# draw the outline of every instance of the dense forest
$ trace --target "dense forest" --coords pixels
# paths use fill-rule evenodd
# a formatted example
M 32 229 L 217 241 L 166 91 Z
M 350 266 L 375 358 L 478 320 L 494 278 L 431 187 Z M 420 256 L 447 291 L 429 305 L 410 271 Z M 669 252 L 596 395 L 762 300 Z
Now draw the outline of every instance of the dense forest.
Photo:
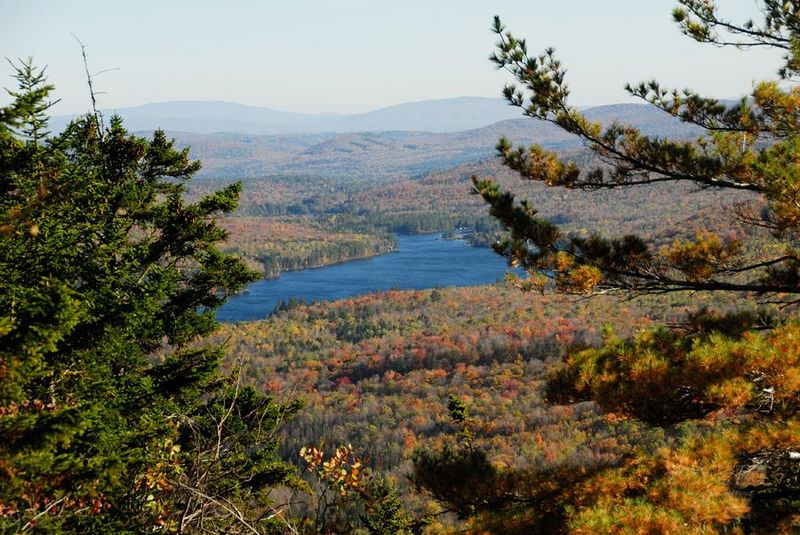
M 795 86 L 800 69 L 800 8 L 793 2 L 757 0 L 761 20 L 737 22 L 722 17 L 712 1 L 679 0 L 673 20 L 691 40 L 723 47 L 775 49 L 784 56 L 778 80 L 761 82 L 741 101 L 723 102 L 649 81 L 626 89 L 647 104 L 645 115 L 614 115 L 614 107 L 584 112 L 570 104 L 566 70 L 551 48 L 537 56 L 496 17 L 492 28 L 498 40 L 490 61 L 513 78 L 502 94 L 535 128 L 513 121 L 466 133 L 436 134 L 392 132 L 281 138 L 271 150 L 247 136 L 217 146 L 215 137 L 194 139 L 216 176 L 200 178 L 189 149 L 159 130 L 144 137 L 128 132 L 122 119 L 92 110 L 53 135 L 47 126 L 54 88 L 32 60 L 12 61 L 17 85 L 0 114 L 0 529 L 9 533 L 294 533 L 434 534 L 445 533 L 796 533 L 800 527 L 800 273 L 799 92 Z M 285 301 L 264 321 L 219 325 L 214 312 L 230 297 L 262 276 L 387 252 L 395 246 L 391 232 L 467 232 L 476 244 L 489 245 L 525 274 L 490 286 L 385 292 L 324 303 Z M 501 139 L 492 158 L 484 142 L 501 128 L 516 140 Z M 224 167 L 237 153 L 251 168 Z M 242 182 L 222 179 L 233 168 Z
M 380 228 L 366 224 L 352 225 L 333 216 L 328 218 L 300 217 L 231 217 L 221 220 L 221 226 L 230 233 L 230 238 L 222 248 L 248 260 L 251 266 L 270 278 L 276 277 L 283 271 L 323 266 L 350 260 L 369 257 L 390 252 L 396 245 L 393 236 Z
M 320 443 L 349 444 L 376 469 L 394 476 L 420 514 L 441 513 L 442 509 L 411 494 L 408 478 L 415 451 L 422 447 L 438 447 L 456 440 L 460 429 L 452 425 L 444 402 L 454 392 L 470 406 L 474 444 L 491 450 L 491 462 L 527 469 L 565 464 L 590 467 L 600 460 L 619 459 L 630 442 L 653 440 L 659 434 L 630 421 L 605 418 L 591 403 L 555 407 L 544 400 L 544 382 L 570 348 L 594 345 L 611 336 L 627 337 L 658 322 L 675 323 L 684 317 L 692 304 L 732 310 L 737 300 L 716 298 L 699 301 L 683 296 L 651 298 L 625 304 L 605 297 L 577 301 L 567 296 L 526 294 L 506 284 L 494 286 L 383 293 L 322 304 L 295 304 L 261 322 L 224 325 L 214 338 L 236 356 L 247 380 L 283 400 L 301 395 L 308 408 L 285 427 L 281 450 L 292 459 L 303 445 Z

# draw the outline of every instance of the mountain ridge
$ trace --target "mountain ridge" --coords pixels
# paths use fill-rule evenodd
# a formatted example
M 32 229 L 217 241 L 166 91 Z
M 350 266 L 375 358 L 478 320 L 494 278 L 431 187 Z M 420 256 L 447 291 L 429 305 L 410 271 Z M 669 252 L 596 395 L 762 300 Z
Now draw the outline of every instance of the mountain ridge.
M 100 110 L 106 115 L 117 114 L 122 116 L 128 129 L 133 131 L 162 129 L 183 132 L 208 134 L 217 133 L 239 133 L 255 135 L 377 131 L 401 130 L 406 131 L 453 132 L 478 128 L 506 119 L 519 117 L 519 111 L 500 98 L 488 97 L 455 97 L 446 99 L 428 100 L 396 104 L 367 112 L 350 114 L 324 113 L 308 114 L 222 101 L 178 101 L 158 102 L 125 108 Z M 54 116 L 50 123 L 54 131 L 60 131 L 79 114 Z
M 192 156 L 203 161 L 202 176 L 233 177 L 253 177 L 273 174 L 300 173 L 307 175 L 360 177 L 375 180 L 391 179 L 428 172 L 495 156 L 495 144 L 502 135 L 509 138 L 515 145 L 537 143 L 550 150 L 573 150 L 581 146 L 581 141 L 549 123 L 517 116 L 474 129 L 455 132 L 433 132 L 401 130 L 310 134 L 276 134 L 262 135 L 227 133 L 209 134 L 168 131 L 181 147 L 190 147 Z M 645 134 L 684 139 L 696 135 L 697 129 L 649 106 L 638 104 L 625 104 L 592 108 L 583 111 L 588 118 L 606 124 L 617 120 L 638 128 Z

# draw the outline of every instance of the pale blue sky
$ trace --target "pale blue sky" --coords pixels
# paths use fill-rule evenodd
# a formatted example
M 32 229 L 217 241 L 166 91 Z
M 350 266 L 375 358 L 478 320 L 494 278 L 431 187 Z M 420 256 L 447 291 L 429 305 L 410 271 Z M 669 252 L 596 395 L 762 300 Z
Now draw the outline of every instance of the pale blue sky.
M 753 80 L 774 77 L 781 55 L 774 51 L 740 51 L 697 44 L 682 36 L 670 17 L 673 0 L 405 0 L 392 2 L 375 0 L 159 0 L 114 1 L 0 0 L 0 56 L 11 58 L 33 56 L 38 65 L 45 65 L 62 101 L 54 113 L 84 112 L 89 104 L 78 46 L 70 32 L 74 32 L 88 47 L 92 71 L 119 68 L 97 77 L 101 108 L 115 108 L 167 100 L 223 100 L 298 112 L 361 112 L 403 102 L 468 95 L 497 97 L 507 77 L 486 61 L 495 40 L 489 29 L 493 14 L 499 14 L 514 34 L 527 39 L 532 52 L 553 46 L 568 69 L 574 105 L 592 105 L 627 101 L 623 84 L 656 77 L 667 86 L 690 87 L 715 96 L 732 99 L 751 89 Z M 752 13 L 752 0 L 720 0 L 730 14 Z M 0 86 L 13 87 L 9 65 L 0 66 Z

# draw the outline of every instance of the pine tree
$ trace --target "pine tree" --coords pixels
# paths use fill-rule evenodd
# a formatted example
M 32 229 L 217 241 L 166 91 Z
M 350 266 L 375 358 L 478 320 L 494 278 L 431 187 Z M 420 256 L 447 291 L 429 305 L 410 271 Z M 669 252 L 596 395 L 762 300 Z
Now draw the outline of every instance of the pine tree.
M 616 463 L 578 468 L 566 466 L 547 473 L 493 467 L 480 454 L 472 464 L 464 449 L 419 455 L 414 479 L 448 509 L 468 518 L 474 531 L 573 533 L 792 533 L 800 527 L 800 326 L 791 316 L 800 299 L 798 240 L 800 233 L 799 181 L 800 133 L 797 117 L 800 95 L 794 79 L 800 69 L 800 5 L 796 2 L 758 0 L 764 21 L 738 23 L 722 19 L 714 2 L 703 0 L 681 0 L 672 15 L 684 33 L 697 41 L 723 46 L 776 48 L 786 53 L 779 80 L 758 83 L 751 94 L 731 106 L 688 90 L 665 90 L 655 81 L 627 87 L 630 93 L 704 132 L 695 140 L 674 140 L 645 135 L 635 128 L 616 122 L 606 126 L 592 122 L 568 102 L 566 71 L 551 48 L 536 57 L 529 55 L 526 40 L 515 38 L 496 17 L 493 29 L 500 39 L 490 61 L 510 72 L 518 84 L 505 87 L 504 97 L 527 116 L 552 123 L 578 137 L 597 159 L 594 167 L 584 168 L 538 146 L 514 148 L 505 138 L 498 145 L 499 158 L 524 179 L 541 181 L 550 186 L 582 190 L 647 187 L 666 182 L 684 182 L 700 188 L 752 192 L 754 201 L 732 210 L 739 223 L 769 230 L 776 246 L 755 258 L 743 242 L 706 234 L 656 247 L 652 242 L 634 235 L 616 237 L 568 235 L 536 213 L 533 204 L 501 190 L 494 180 L 474 178 L 474 187 L 510 234 L 496 249 L 529 273 L 520 286 L 582 294 L 603 293 L 740 292 L 748 303 L 778 302 L 785 313 L 765 323 L 751 313 L 702 310 L 688 316 L 680 329 L 654 328 L 625 341 L 608 334 L 602 346 L 571 351 L 547 384 L 548 398 L 555 403 L 594 401 L 613 419 L 631 419 L 648 425 L 659 441 L 643 444 Z M 481 485 L 447 476 L 485 470 L 488 465 L 491 477 L 482 478 Z
M 718 291 L 753 292 L 764 298 L 792 304 L 797 299 L 800 262 L 796 249 L 800 211 L 796 202 L 798 184 L 796 178 L 797 128 L 795 109 L 800 95 L 796 89 L 782 90 L 780 80 L 761 82 L 750 95 L 731 107 L 688 90 L 666 90 L 656 80 L 627 87 L 629 92 L 669 114 L 704 131 L 698 139 L 674 140 L 644 135 L 638 129 L 616 122 L 606 126 L 589 120 L 568 102 L 569 90 L 565 79 L 566 71 L 550 48 L 538 57 L 529 56 L 526 40 L 515 38 L 496 17 L 493 30 L 500 38 L 490 60 L 516 77 L 518 85 L 510 84 L 503 90 L 507 101 L 529 117 L 549 122 L 578 137 L 597 159 L 597 166 L 583 169 L 538 146 L 514 148 L 509 140 L 502 139 L 497 148 L 502 161 L 524 179 L 542 181 L 548 185 L 582 190 L 611 189 L 674 182 L 689 183 L 695 187 L 754 192 L 758 200 L 735 207 L 737 218 L 745 224 L 765 228 L 784 243 L 781 251 L 763 258 L 751 259 L 746 255 L 741 242 L 704 234 L 693 240 L 682 240 L 656 250 L 639 236 L 631 235 L 609 238 L 595 235 L 588 238 L 564 235 L 556 226 L 538 216 L 529 201 L 515 202 L 513 194 L 500 191 L 495 181 L 475 179 L 475 189 L 489 204 L 492 212 L 511 232 L 511 237 L 496 249 L 531 272 L 534 277 L 550 276 L 561 290 L 578 293 L 615 290 L 639 292 Z M 746 47 L 762 44 L 787 50 L 783 74 L 791 77 L 798 60 L 794 43 L 800 29 L 794 2 L 758 2 L 766 15 L 762 27 L 750 21 L 740 25 L 718 19 L 713 2 L 686 1 L 673 13 L 684 32 L 698 40 Z M 745 39 L 737 41 L 718 34 L 725 31 Z
M 55 138 L 46 135 L 49 86 L 43 73 L 27 61 L 17 68 L 18 91 L 11 92 L 12 104 L 0 109 L 0 422 L 0 531 L 8 531 L 137 532 L 159 529 L 190 530 L 201 522 L 205 529 L 233 532 L 250 528 L 251 516 L 265 522 L 270 516 L 268 490 L 276 485 L 297 485 L 292 468 L 276 459 L 276 427 L 300 407 L 284 406 L 220 373 L 221 351 L 200 341 L 217 326 L 213 312 L 228 296 L 256 277 L 239 259 L 221 252 L 215 245 L 226 237 L 213 216 L 234 210 L 241 186 L 233 184 L 192 203 L 184 201 L 185 184 L 200 169 L 159 130 L 149 140 L 128 133 L 117 116 L 104 129 L 93 114 L 77 119 Z

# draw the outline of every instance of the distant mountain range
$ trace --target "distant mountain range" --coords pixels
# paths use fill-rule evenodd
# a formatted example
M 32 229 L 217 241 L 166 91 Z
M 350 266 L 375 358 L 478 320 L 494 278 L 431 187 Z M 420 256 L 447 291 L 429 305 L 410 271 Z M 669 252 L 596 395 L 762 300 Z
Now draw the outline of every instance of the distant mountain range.
M 400 130 L 406 131 L 451 132 L 479 128 L 502 120 L 519 117 L 520 112 L 499 98 L 477 97 L 460 97 L 401 104 L 365 113 L 351 114 L 308 114 L 287 112 L 227 102 L 208 102 L 186 101 L 154 103 L 134 107 L 103 111 L 107 116 L 115 113 L 123 117 L 128 129 L 134 131 L 151 131 L 159 128 L 171 131 L 199 133 L 280 134 L 335 133 Z M 52 117 L 51 126 L 54 131 L 60 131 L 75 115 Z
M 498 139 L 504 135 L 517 144 L 538 143 L 552 150 L 571 151 L 580 147 L 579 140 L 551 124 L 523 117 L 521 111 L 498 98 L 462 97 L 403 104 L 360 114 L 300 114 L 225 102 L 166 102 L 106 111 L 105 116 L 116 113 L 122 116 L 128 130 L 148 133 L 161 127 L 181 145 L 190 147 L 192 157 L 203 161 L 202 177 L 246 178 L 273 175 L 333 176 L 382 181 L 400 179 L 491 157 Z M 589 119 L 608 124 L 615 120 L 637 127 L 645 134 L 669 137 L 694 136 L 698 130 L 650 106 L 641 104 L 620 104 L 587 108 L 582 111 Z M 51 119 L 51 129 L 58 132 L 73 116 L 61 116 Z
M 334 133 L 257 135 L 237 133 L 202 134 L 168 131 L 169 135 L 176 138 L 178 145 L 190 147 L 192 156 L 203 161 L 202 177 L 247 178 L 280 174 L 300 174 L 308 176 L 346 176 L 352 179 L 366 179 L 379 182 L 412 176 L 492 157 L 496 153 L 494 148 L 500 136 L 506 136 L 515 144 L 540 144 L 552 150 L 571 151 L 580 148 L 580 141 L 552 124 L 528 118 L 516 118 L 497 122 L 478 128 L 454 132 L 435 132 L 395 130 Z M 649 106 L 634 104 L 592 107 L 583 111 L 589 119 L 607 124 L 614 120 L 639 128 L 645 134 L 676 138 L 694 136 L 698 130 Z

